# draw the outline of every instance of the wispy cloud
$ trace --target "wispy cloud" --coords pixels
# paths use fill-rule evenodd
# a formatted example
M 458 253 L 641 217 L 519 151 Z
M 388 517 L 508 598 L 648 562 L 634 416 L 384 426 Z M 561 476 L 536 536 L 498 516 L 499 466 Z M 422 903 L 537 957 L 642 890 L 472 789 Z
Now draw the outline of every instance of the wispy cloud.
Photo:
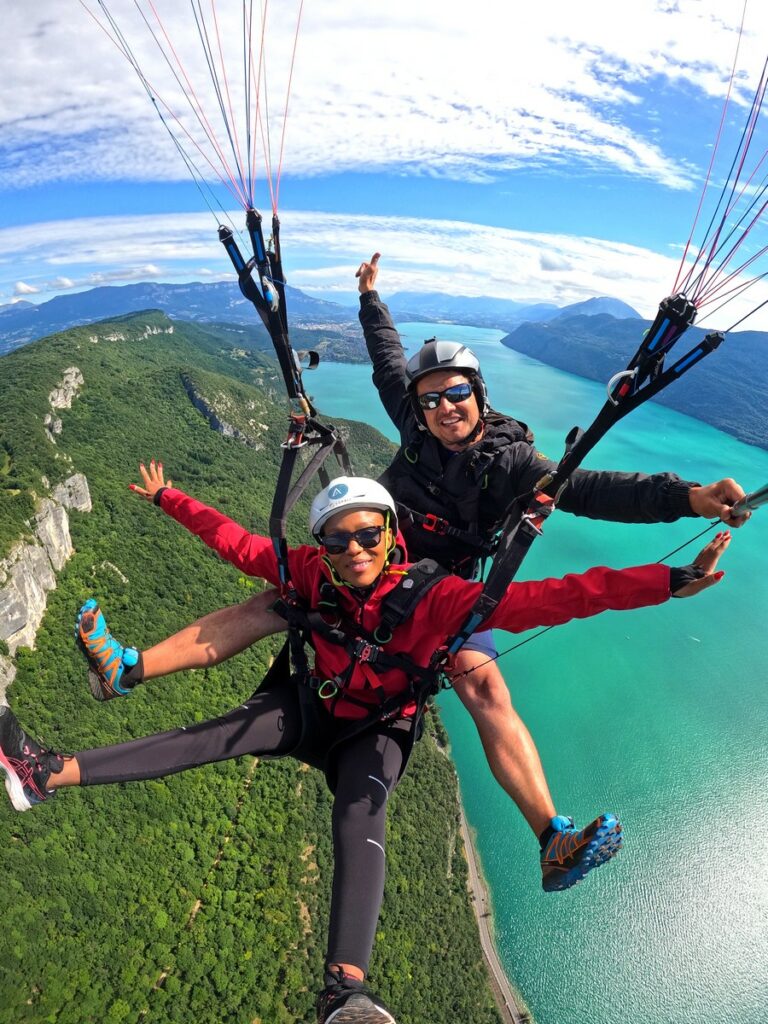
M 385 296 L 398 291 L 427 291 L 532 301 L 544 300 L 563 305 L 603 294 L 623 299 L 649 318 L 672 286 L 680 257 L 677 251 L 665 256 L 640 247 L 563 234 L 526 232 L 456 221 L 360 216 L 287 210 L 283 215 L 283 246 L 287 283 L 331 298 L 347 298 L 356 288 L 354 273 L 361 260 L 381 250 L 380 288 Z M 152 279 L 179 282 L 234 279 L 210 216 L 192 214 L 179 216 L 92 218 L 34 225 L 0 231 L 0 303 L 16 295 L 37 293 L 41 299 L 62 288 L 56 269 L 62 262 L 81 271 L 67 276 L 68 289 Z M 728 324 L 751 305 L 748 300 L 741 305 L 733 303 Z
M 306 7 L 299 47 L 285 157 L 293 173 L 315 175 L 333 171 L 396 169 L 410 175 L 435 175 L 476 182 L 531 163 L 556 166 L 575 162 L 651 179 L 671 188 L 687 187 L 693 170 L 653 135 L 654 104 L 642 103 L 638 87 L 654 82 L 711 96 L 724 95 L 742 5 L 724 5 L 718 0 L 681 0 L 673 4 L 644 0 L 622 5 L 602 0 L 577 5 L 567 0 L 545 0 L 522 14 L 518 5 L 492 0 L 476 0 L 471 9 L 437 0 L 394 0 L 373 12 L 330 0 Z M 132 69 L 80 6 L 64 9 L 58 0 L 40 0 L 34 6 L 7 5 L 0 51 L 5 69 L 12 69 L 13 88 L 0 89 L 0 187 L 21 187 L 60 180 L 183 179 L 187 173 Z M 196 138 L 185 79 L 175 82 L 129 0 L 109 3 L 153 85 Z M 157 5 L 202 101 L 213 96 L 188 7 L 167 1 Z M 282 110 L 298 3 L 285 3 L 270 24 L 267 45 L 273 114 Z M 221 30 L 228 52 L 233 107 L 241 95 L 240 6 L 220 6 Z M 760 67 L 768 20 L 766 5 L 752 4 L 741 54 L 742 67 Z M 276 159 L 281 118 L 275 117 L 273 141 Z M 221 123 L 212 107 L 205 106 L 213 125 Z M 224 152 L 230 144 L 217 127 Z M 190 147 L 202 169 L 206 162 Z

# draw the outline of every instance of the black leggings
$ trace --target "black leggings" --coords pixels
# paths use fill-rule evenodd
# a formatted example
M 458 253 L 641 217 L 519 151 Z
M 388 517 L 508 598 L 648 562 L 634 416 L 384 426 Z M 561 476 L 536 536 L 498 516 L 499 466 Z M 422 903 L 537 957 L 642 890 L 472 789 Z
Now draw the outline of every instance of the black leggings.
M 402 720 L 387 724 L 378 723 L 344 740 L 343 736 L 350 726 L 321 709 L 313 718 L 311 742 L 294 755 L 317 768 L 322 766 L 326 751 L 341 739 L 334 755 L 335 787 L 332 819 L 334 868 L 327 962 L 353 964 L 367 973 L 384 886 L 386 805 L 408 757 L 410 724 Z M 88 785 L 153 779 L 199 766 L 244 755 L 283 756 L 294 752 L 302 733 L 301 716 L 296 688 L 288 685 L 256 692 L 246 703 L 215 719 L 124 743 L 76 753 L 83 785 Z

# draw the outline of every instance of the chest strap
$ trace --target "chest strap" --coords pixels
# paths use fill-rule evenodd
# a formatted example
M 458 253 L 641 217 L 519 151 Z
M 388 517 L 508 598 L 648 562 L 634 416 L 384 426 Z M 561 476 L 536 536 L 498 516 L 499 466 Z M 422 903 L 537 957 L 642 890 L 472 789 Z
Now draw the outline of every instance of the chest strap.
M 354 668 L 359 665 L 379 705 L 374 711 L 373 718 L 389 717 L 414 700 L 421 711 L 429 696 L 440 691 L 441 675 L 434 667 L 419 665 L 407 654 L 389 652 L 386 648 L 396 628 L 412 616 L 419 604 L 434 585 L 449 574 L 434 560 L 424 559 L 411 567 L 382 601 L 380 623 L 373 633 L 343 618 L 339 605 L 337 587 L 326 581 L 321 585 L 320 608 L 310 608 L 293 592 L 278 600 L 273 608 L 288 621 L 291 651 L 298 673 L 316 687 L 320 698 L 332 700 L 340 699 L 371 711 L 371 703 L 360 699 L 348 691 Z M 344 648 L 349 657 L 349 664 L 334 679 L 321 681 L 312 676 L 305 649 L 313 633 L 334 644 Z M 410 685 L 402 693 L 387 697 L 378 675 L 391 670 L 399 670 L 407 676 Z

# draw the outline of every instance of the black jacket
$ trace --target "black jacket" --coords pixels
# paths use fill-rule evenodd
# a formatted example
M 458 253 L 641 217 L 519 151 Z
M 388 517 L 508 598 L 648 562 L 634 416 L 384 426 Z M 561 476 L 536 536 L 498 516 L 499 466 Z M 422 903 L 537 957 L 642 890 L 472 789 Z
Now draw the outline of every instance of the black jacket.
M 402 531 L 412 560 L 430 557 L 463 576 L 470 576 L 476 571 L 477 559 L 486 554 L 501 523 L 517 498 L 528 494 L 543 475 L 557 465 L 535 449 L 532 435 L 525 424 L 493 411 L 486 416 L 483 438 L 459 454 L 450 453 L 428 431 L 421 429 L 406 391 L 405 352 L 386 305 L 374 291 L 361 294 L 360 318 L 373 367 L 373 380 L 387 413 L 400 433 L 401 447 L 381 480 L 399 504 Z M 694 516 L 688 501 L 688 491 L 695 484 L 668 473 L 648 475 L 577 469 L 559 500 L 558 509 L 594 519 L 633 523 L 672 522 L 684 516 Z M 458 534 L 437 532 L 435 518 L 446 520 Z

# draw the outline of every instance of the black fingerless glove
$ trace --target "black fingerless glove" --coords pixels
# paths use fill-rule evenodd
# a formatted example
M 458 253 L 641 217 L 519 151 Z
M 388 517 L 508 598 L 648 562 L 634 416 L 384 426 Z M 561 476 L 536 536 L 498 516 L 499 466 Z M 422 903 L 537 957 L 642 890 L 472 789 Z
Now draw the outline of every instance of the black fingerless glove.
M 672 567 L 670 570 L 670 592 L 672 597 L 678 597 L 677 592 L 689 583 L 702 578 L 706 575 L 705 571 L 700 567 L 693 564 L 682 567 Z

